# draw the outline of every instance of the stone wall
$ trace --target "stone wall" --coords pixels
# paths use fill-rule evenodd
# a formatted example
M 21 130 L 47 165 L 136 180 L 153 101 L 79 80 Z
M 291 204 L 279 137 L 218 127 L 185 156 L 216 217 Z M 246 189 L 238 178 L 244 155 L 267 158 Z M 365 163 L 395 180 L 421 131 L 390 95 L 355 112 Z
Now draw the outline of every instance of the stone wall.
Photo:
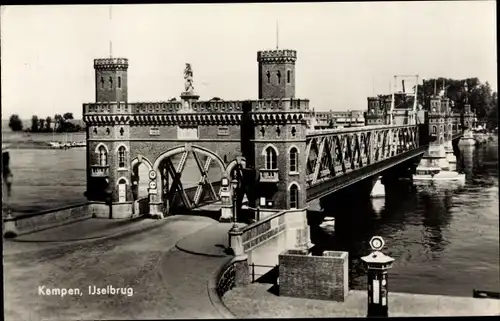
M 220 271 L 217 277 L 216 284 L 216 291 L 218 296 L 222 298 L 225 293 L 231 289 L 236 286 L 243 286 L 249 284 L 248 264 L 246 256 L 240 256 L 234 258 L 223 267 Z
M 87 219 L 92 217 L 92 213 L 90 209 L 90 203 L 85 203 L 54 209 L 31 214 L 4 219 L 4 235 L 15 236 L 34 232 L 51 228 L 78 221 Z
M 292 297 L 327 300 L 331 300 L 343 302 L 346 298 L 348 293 L 348 252 L 324 251 L 322 256 L 312 256 L 307 254 L 307 251 L 295 250 L 287 250 L 279 255 L 279 287 L 280 295 Z

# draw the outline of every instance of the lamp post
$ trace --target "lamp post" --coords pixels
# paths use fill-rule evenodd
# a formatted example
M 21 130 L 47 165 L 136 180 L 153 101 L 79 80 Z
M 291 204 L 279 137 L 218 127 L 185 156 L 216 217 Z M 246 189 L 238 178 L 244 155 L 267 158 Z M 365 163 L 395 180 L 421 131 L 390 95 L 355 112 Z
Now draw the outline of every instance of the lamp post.
M 7 169 L 5 176 L 4 177 L 6 188 L 6 202 L 7 216 L 5 217 L 10 218 L 12 214 L 10 205 L 11 189 L 13 176 L 9 169 L 8 171 Z
M 107 186 L 104 192 L 105 194 L 105 200 L 109 207 L 109 219 L 111 219 L 113 218 L 112 207 L 112 200 L 113 188 L 108 178 L 106 178 L 105 181 L 107 185 Z
M 394 259 L 380 252 L 384 245 L 385 244 L 383 238 L 379 236 L 374 236 L 370 241 L 370 245 L 372 249 L 372 253 L 366 256 L 361 258 L 366 264 L 368 268 L 368 306 L 367 317 L 388 317 L 388 275 L 387 273 L 388 269 L 392 267 L 392 263 Z
M 237 222 L 237 200 L 239 185 L 239 181 L 235 178 L 231 181 L 232 191 L 232 195 L 233 215 L 233 228 L 237 228 L 238 227 Z

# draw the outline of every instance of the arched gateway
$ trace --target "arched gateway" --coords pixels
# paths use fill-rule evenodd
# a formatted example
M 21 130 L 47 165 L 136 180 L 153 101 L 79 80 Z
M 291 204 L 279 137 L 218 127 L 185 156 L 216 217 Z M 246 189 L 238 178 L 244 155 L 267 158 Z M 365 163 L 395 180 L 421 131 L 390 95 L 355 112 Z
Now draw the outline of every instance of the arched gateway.
M 191 209 L 213 201 L 221 201 L 221 218 L 231 218 L 233 192 L 238 192 L 236 206 L 240 206 L 244 195 L 251 204 L 257 199 L 270 212 L 289 208 L 288 183 L 293 182 L 305 187 L 304 159 L 298 153 L 291 162 L 287 152 L 293 144 L 297 150 L 305 150 L 307 124 L 305 120 L 309 114 L 309 101 L 295 98 L 295 71 L 296 52 L 292 50 L 258 51 L 257 58 L 259 65 L 259 97 L 255 100 L 200 100 L 194 89 L 193 74 L 191 66 L 185 70 L 186 91 L 180 94 L 180 98 L 161 102 L 128 102 L 128 60 L 124 58 L 94 59 L 96 85 L 95 103 L 83 104 L 83 118 L 87 127 L 87 194 L 96 216 L 109 217 L 108 212 L 115 218 L 122 218 L 145 214 L 161 217 L 171 213 L 176 206 Z M 305 211 L 305 188 L 301 188 L 292 209 Z M 273 77 L 268 81 L 261 81 L 266 74 L 276 75 L 278 71 L 282 75 L 290 75 L 285 82 Z M 269 156 L 264 152 L 269 146 L 275 153 Z M 252 168 L 244 172 L 243 167 Z
M 219 155 L 203 147 L 187 143 L 183 146 L 177 146 L 166 151 L 158 156 L 153 165 L 152 170 L 155 174 L 150 174 L 150 186 L 156 186 L 157 193 L 160 197 L 163 215 L 169 214 L 172 208 L 176 205 L 183 205 L 182 207 L 186 209 L 192 209 L 208 202 L 220 201 L 219 191 L 222 178 L 225 174 L 226 167 Z M 218 171 L 213 175 L 209 175 L 210 171 L 214 164 Z M 182 204 L 177 204 L 175 201 L 176 195 Z M 189 176 L 188 178 L 183 180 L 185 176 Z

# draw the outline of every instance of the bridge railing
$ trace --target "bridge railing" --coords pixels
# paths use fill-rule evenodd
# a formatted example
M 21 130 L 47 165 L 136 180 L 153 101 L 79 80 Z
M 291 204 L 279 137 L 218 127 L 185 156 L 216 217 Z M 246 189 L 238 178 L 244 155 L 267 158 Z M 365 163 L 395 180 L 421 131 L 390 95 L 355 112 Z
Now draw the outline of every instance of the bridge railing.
M 286 227 L 285 220 L 285 214 L 289 211 L 281 211 L 274 214 L 272 214 L 260 220 L 249 225 L 244 227 L 241 231 L 241 239 L 243 250 L 245 253 L 257 247 L 269 239 L 278 235 L 284 232 Z
M 417 125 L 403 125 L 399 126 L 389 125 L 368 125 L 370 126 L 354 127 L 344 128 L 322 129 L 307 129 L 307 136 L 324 136 L 334 134 L 352 133 L 361 132 L 365 132 L 373 130 L 395 129 L 413 127 L 417 127 Z
M 366 126 L 361 128 L 333 129 L 307 132 L 306 151 L 307 170 L 306 174 L 307 196 L 308 201 L 323 196 L 360 180 L 374 175 L 382 171 L 422 154 L 429 143 L 428 125 L 424 124 L 404 125 L 399 126 L 383 125 Z

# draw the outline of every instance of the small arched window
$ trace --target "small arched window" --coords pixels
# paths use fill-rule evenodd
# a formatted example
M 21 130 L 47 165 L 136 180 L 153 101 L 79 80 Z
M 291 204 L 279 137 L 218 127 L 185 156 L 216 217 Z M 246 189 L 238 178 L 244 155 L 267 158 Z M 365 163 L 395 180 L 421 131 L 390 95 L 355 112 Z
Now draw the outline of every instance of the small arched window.
M 291 83 L 291 72 L 289 69 L 287 72 L 287 83 Z
M 290 149 L 290 172 L 298 172 L 298 152 L 296 148 L 294 147 Z
M 100 78 L 101 88 L 104 88 L 104 81 L 103 77 Z
M 277 71 L 278 84 L 281 84 L 281 75 L 280 71 Z
M 124 146 L 120 146 L 118 150 L 118 167 L 121 168 L 125 168 L 125 158 L 126 150 Z
M 99 165 L 102 166 L 107 166 L 107 151 L 105 147 L 104 146 L 100 146 L 98 150 L 99 154 Z
M 270 78 L 271 76 L 269 71 L 268 70 L 266 74 L 267 78 L 267 83 L 270 83 Z
M 434 126 L 432 128 L 432 133 L 435 134 L 437 133 L 437 128 L 438 127 Z
M 440 144 L 443 144 L 443 137 L 441 137 L 440 140 Z
M 118 88 L 121 88 L 121 78 L 119 75 L 118 80 Z
M 270 145 L 266 150 L 266 169 L 277 169 L 277 154 L 275 150 Z
M 290 204 L 289 204 L 291 209 L 295 209 L 298 208 L 299 194 L 298 186 L 296 184 L 292 184 L 290 187 L 289 191 L 290 197 Z
M 114 88 L 113 87 L 113 78 L 111 76 L 109 77 L 110 89 Z

